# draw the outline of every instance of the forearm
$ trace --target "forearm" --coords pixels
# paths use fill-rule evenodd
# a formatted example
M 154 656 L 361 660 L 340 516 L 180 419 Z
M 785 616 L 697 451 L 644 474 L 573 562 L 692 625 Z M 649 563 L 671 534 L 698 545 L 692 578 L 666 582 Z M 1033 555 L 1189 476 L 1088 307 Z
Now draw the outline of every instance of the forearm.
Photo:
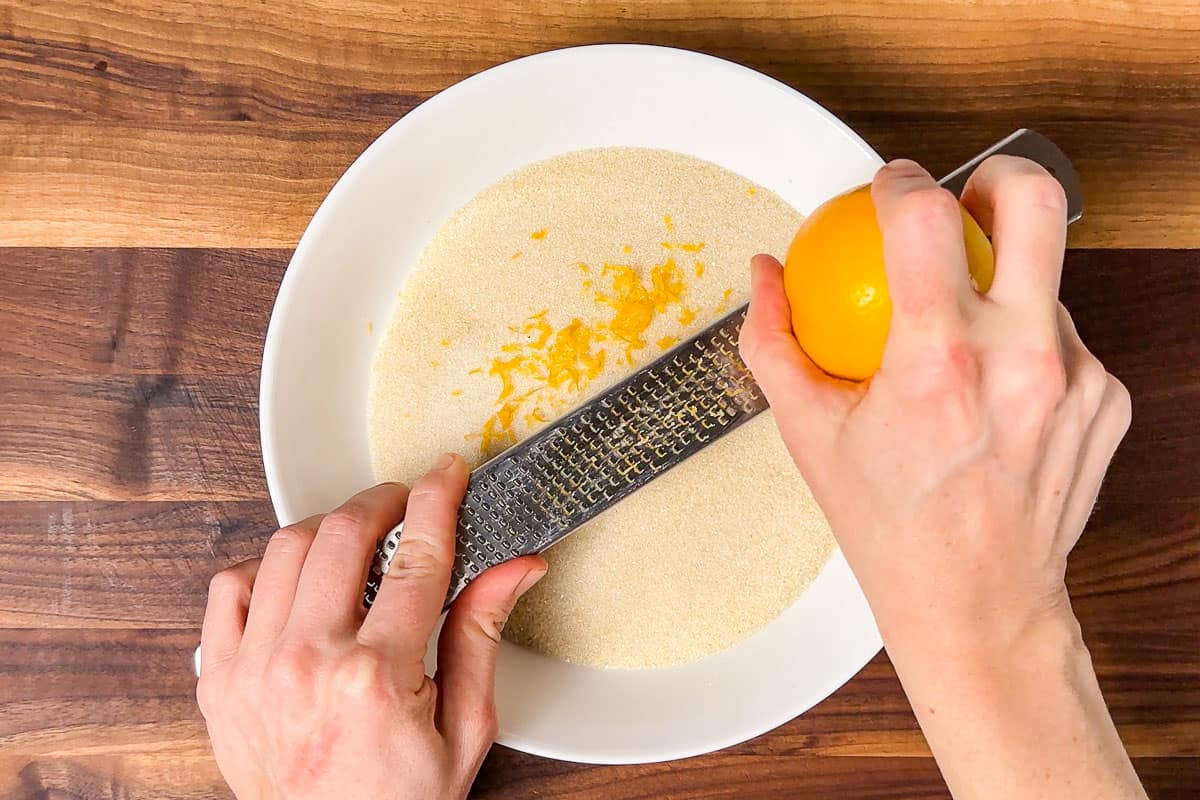
M 1123 800 L 1145 797 L 1101 696 L 1089 655 L 1072 614 L 1067 610 L 1010 640 L 994 646 L 974 631 L 963 638 L 948 630 L 927 631 L 920 637 L 891 641 L 888 648 L 930 747 L 956 800 L 1026 799 L 1031 798 Z

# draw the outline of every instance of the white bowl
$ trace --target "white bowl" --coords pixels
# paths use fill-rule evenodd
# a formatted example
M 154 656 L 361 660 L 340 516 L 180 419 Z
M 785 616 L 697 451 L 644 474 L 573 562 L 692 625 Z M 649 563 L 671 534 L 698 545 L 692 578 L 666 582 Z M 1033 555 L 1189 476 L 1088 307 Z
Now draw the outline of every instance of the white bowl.
M 262 445 L 269 491 L 278 517 L 285 524 L 328 509 L 374 482 L 367 444 L 367 397 L 372 354 L 379 337 L 366 335 L 368 321 L 382 332 L 407 270 L 445 219 L 482 189 L 516 168 L 569 150 L 618 145 L 669 149 L 714 162 L 778 193 L 804 214 L 835 193 L 869 180 L 881 160 L 853 131 L 815 103 L 781 83 L 733 63 L 688 51 L 637 45 L 598 45 L 545 53 L 498 66 L 442 91 L 393 125 L 352 164 L 322 203 L 300 241 L 279 290 L 266 339 L 260 397 Z M 774 622 L 726 652 L 684 666 L 657 670 L 603 670 L 571 665 L 504 643 L 501 648 L 496 689 L 502 744 L 531 753 L 577 762 L 610 763 L 650 762 L 700 754 L 744 741 L 786 722 L 828 696 L 858 671 L 882 646 L 869 606 L 840 552 L 836 552 L 814 583 Z

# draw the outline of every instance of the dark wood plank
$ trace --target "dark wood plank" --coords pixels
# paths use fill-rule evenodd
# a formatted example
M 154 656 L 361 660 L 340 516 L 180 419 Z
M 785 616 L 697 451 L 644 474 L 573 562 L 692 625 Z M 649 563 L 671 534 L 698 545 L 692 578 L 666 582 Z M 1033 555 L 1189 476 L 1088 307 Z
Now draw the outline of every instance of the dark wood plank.
M 265 500 L 221 503 L 131 502 L 9 502 L 0 504 L 0 625 L 22 627 L 193 627 L 199 624 L 210 574 L 239 560 L 257 556 L 276 523 Z M 1200 650 L 1200 621 L 1194 613 L 1194 599 L 1200 596 L 1200 510 L 1193 504 L 1131 504 L 1112 501 L 1106 486 L 1098 510 L 1071 558 L 1068 580 L 1077 612 L 1098 661 L 1118 669 L 1142 661 L 1191 664 Z
M 0 627 L 121 627 L 198 629 L 203 616 L 208 580 L 214 573 L 234 563 L 260 556 L 267 538 L 277 528 L 274 513 L 266 500 L 220 503 L 148 502 L 51 503 L 13 502 L 0 504 Z
M 198 629 L 161 630 L 129 629 L 0 629 L 0 747 L 32 754 L 87 752 L 101 734 L 108 747 L 116 749 L 192 741 L 203 736 L 203 725 L 194 707 L 194 677 L 191 672 L 192 652 L 198 641 Z M 927 752 L 890 665 L 882 655 L 833 698 L 771 736 L 736 748 L 742 754 L 840 754 L 869 753 L 919 755 Z
M 534 798 L 628 800 L 696 800 L 700 798 L 755 798 L 787 800 L 798 797 L 899 798 L 906 800 L 944 800 L 949 797 L 931 758 L 913 758 L 726 756 L 721 753 L 682 762 L 632 767 L 596 767 L 547 761 L 497 747 L 486 762 L 471 795 L 472 800 L 524 800 Z M 57 800 L 198 800 L 202 798 L 233 798 L 208 755 L 189 750 L 163 747 L 106 755 L 0 756 L 0 799 L 15 800 L 50 798 Z M 1133 761 L 1153 800 L 1193 800 L 1200 779 L 1200 758 L 1138 758 Z
M 39 375 L 80 374 L 253 375 L 258 371 L 264 336 L 275 294 L 291 252 L 170 249 L 11 249 L 0 251 L 0 375 Z
M 35 754 L 87 752 L 101 735 L 110 749 L 180 744 L 203 737 L 203 725 L 195 709 L 191 656 L 198 639 L 198 629 L 159 630 L 133 629 L 0 629 L 0 747 Z M 743 754 L 865 754 L 920 755 L 928 753 L 886 656 L 879 657 L 834 697 L 770 736 L 731 750 Z
M 90 747 L 102 743 L 111 748 L 195 740 L 203 735 L 203 722 L 195 705 L 192 654 L 198 642 L 198 630 L 162 630 L 111 629 L 105 630 L 0 630 L 0 748 L 29 754 Z
M 746 756 L 724 752 L 688 760 L 641 766 L 596 767 L 548 762 L 500 748 L 493 750 L 482 770 L 471 797 L 480 800 L 495 798 L 533 798 L 626 800 L 704 798 L 757 798 L 787 800 L 800 797 L 890 798 L 944 800 L 950 797 L 932 758 L 846 757 L 841 758 L 765 755 Z M 1200 758 L 1136 758 L 1133 763 L 1153 800 L 1192 800 L 1200 775 Z
M 102 377 L 37 377 L 0 375 L 0 495 L 0 499 L 258 499 L 265 495 L 257 428 L 257 377 L 253 375 L 192 378 L 171 375 Z
M 46 278 L 0 278 L 14 300 L 0 300 L 0 364 L 0 398 L 0 499 L 251 499 L 263 496 L 255 408 L 257 388 L 251 365 L 261 351 L 265 309 L 269 307 L 284 254 L 274 251 L 250 251 L 227 255 L 211 250 L 182 254 L 60 250 L 27 257 L 31 250 L 0 250 L 0 259 L 12 258 Z M 1084 340 L 1131 389 L 1136 422 L 1118 456 L 1107 486 L 1114 501 L 1170 503 L 1196 499 L 1200 473 L 1200 421 L 1193 410 L 1200 406 L 1200 331 L 1193 322 L 1192 298 L 1200 295 L 1200 251 L 1068 251 L 1062 297 L 1075 314 Z M 85 279 L 66 279 L 68 272 L 98 272 L 119 263 L 136 286 L 127 300 L 96 301 Z M 64 277 L 63 303 L 41 298 L 58 277 Z M 199 377 L 138 374 L 153 367 L 189 370 Z M 230 298 L 230 284 L 241 274 L 258 277 L 237 282 L 240 297 Z M 73 328 L 78 333 L 70 344 L 41 344 L 56 341 Z M 178 330 L 170 346 L 154 332 Z M 206 374 L 221 367 L 241 374 L 233 376 Z M 228 301 L 228 314 L 208 306 Z M 79 371 L 77 376 L 56 377 L 61 370 Z
M 151 374 L 198 375 L 248 375 L 256 371 L 274 295 L 290 255 L 290 250 L 76 248 L 0 248 L 0 375 L 128 375 Z M 1194 391 L 1200 384 L 1200 370 L 1193 361 L 1199 346 L 1191 298 L 1200 295 L 1200 250 L 1069 250 L 1066 255 L 1062 294 L 1089 346 L 1134 390 L 1135 398 Z M 1170 410 L 1152 406 L 1147 412 L 1157 415 Z
M 787 800 L 797 797 L 892 798 L 942 800 L 949 797 L 931 758 L 727 757 L 718 754 L 688 761 L 638 767 L 596 767 L 552 762 L 497 748 L 487 761 L 471 795 L 472 800 L 552 798 L 567 800 L 602 798 L 606 800 L 696 800 L 700 798 L 755 798 Z M 11 800 L 50 798 L 57 800 L 185 800 L 232 797 L 208 755 L 165 748 L 111 755 L 41 756 L 34 758 L 0 756 L 0 798 Z M 1140 758 L 1134 762 L 1152 800 L 1193 800 L 1200 777 L 1200 759 Z
M 14 627 L 0 628 L 0 746 L 10 743 L 38 752 L 57 752 L 85 746 L 102 729 L 109 743 L 146 743 L 147 727 L 161 724 L 183 738 L 201 734 L 191 713 L 193 682 L 189 657 L 198 639 L 198 628 L 173 623 L 155 631 L 149 621 L 142 628 Z M 1147 604 L 1158 612 L 1148 617 L 1126 602 L 1123 614 L 1107 608 L 1093 615 L 1090 594 L 1077 592 L 1074 598 L 1109 706 L 1128 748 L 1136 756 L 1200 756 L 1200 665 L 1195 662 L 1200 625 L 1186 600 L 1196 595 L 1196 575 L 1189 582 L 1168 584 L 1175 590 Z M 730 753 L 919 756 L 928 752 L 886 655 L 881 654 L 833 697 L 766 737 L 730 749 Z M 182 610 L 175 615 L 191 618 L 198 627 L 204 596 L 201 585 L 213 569 L 256 552 L 262 539 L 257 531 L 251 535 L 234 534 L 221 556 L 175 561 L 169 576 L 161 579 L 161 605 L 173 596 Z M 144 612 L 138 592 L 129 591 L 130 611 L 120 613 L 135 620 Z M 119 593 L 122 565 L 104 570 L 118 586 L 100 594 Z M 12 621 L 16 626 L 36 616 L 35 611 Z M 51 622 L 74 624 L 77 618 L 57 618 Z M 133 550 L 146 550 L 136 533 Z M 80 542 L 83 552 L 95 552 L 86 541 Z M 1162 613 L 1178 606 L 1180 613 Z
M 286 124 L 315 117 L 369 120 L 400 116 L 420 99 L 475 72 L 516 57 L 559 47 L 598 42 L 645 42 L 705 51 L 744 63 L 804 89 L 839 112 L 956 114 L 1006 109 L 1021 117 L 1048 112 L 1068 117 L 1127 119 L 1134 117 L 1192 119 L 1200 109 L 1200 11 L 1188 0 L 1139 2 L 1136 13 L 1117 3 L 1056 1 L 1032 4 L 987 4 L 932 0 L 865 6 L 848 0 L 784 3 L 754 0 L 732 4 L 709 0 L 650 0 L 633 4 L 609 0 L 568 0 L 550 3 L 414 0 L 383 6 L 362 0 L 317 0 L 300 9 L 276 4 L 248 4 L 227 0 L 195 5 L 177 0 L 139 0 L 109 6 L 59 1 L 32 4 L 5 2 L 0 17 L 0 64 L 8 79 L 0 90 L 0 116 L 24 120 L 263 120 Z
M 221 777 L 206 742 L 195 742 L 184 745 L 164 744 L 149 745 L 143 748 L 123 748 L 120 753 L 99 754 L 95 751 L 32 757 L 21 755 L 0 755 L 0 797 L 4 800 L 203 800 L 218 798 L 232 800 L 233 796 Z
M 1101 256 L 1069 251 L 1065 263 L 1061 298 L 1074 317 L 1083 341 L 1127 387 L 1133 399 L 1133 423 L 1107 478 L 1105 490 L 1112 499 L 1131 502 L 1186 504 L 1194 510 L 1200 502 L 1200 369 L 1200 330 L 1190 298 L 1200 296 L 1200 251 L 1110 251 Z

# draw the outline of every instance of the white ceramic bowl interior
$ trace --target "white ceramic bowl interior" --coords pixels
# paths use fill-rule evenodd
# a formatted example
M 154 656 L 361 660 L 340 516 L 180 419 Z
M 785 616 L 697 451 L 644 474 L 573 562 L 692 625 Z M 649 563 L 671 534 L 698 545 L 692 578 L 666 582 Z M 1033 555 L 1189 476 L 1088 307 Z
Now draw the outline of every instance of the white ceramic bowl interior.
M 850 129 L 803 95 L 757 72 L 713 57 L 667 48 L 631 45 L 601 45 L 544 53 L 492 68 L 434 96 L 387 130 L 349 168 L 319 208 L 296 249 L 279 291 L 267 335 L 261 382 L 261 427 L 266 476 L 277 516 L 284 524 L 330 508 L 374 482 L 367 443 L 366 408 L 372 355 L 408 269 L 444 220 L 479 191 L 516 168 L 567 151 L 600 146 L 637 146 L 669 149 L 713 162 L 773 190 L 804 214 L 835 193 L 869 180 L 881 159 Z M 601 670 L 568 664 L 504 643 L 496 676 L 501 743 L 528 752 L 571 761 L 602 763 L 648 762 L 699 754 L 749 739 L 795 717 L 829 695 L 858 671 L 882 646 L 869 607 L 840 552 L 835 554 L 818 578 L 784 614 L 759 632 L 727 651 L 689 665 L 659 670 Z

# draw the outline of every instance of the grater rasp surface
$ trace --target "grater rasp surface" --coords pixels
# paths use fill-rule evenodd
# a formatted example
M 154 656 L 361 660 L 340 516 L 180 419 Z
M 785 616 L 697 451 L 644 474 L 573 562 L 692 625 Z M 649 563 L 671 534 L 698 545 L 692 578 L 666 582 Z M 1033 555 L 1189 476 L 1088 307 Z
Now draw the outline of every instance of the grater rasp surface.
M 738 353 L 738 336 L 747 311 L 744 306 L 533 436 L 473 470 L 458 518 L 456 558 L 447 598 L 448 605 L 469 582 L 487 568 L 518 556 L 542 551 L 651 480 L 767 408 L 767 402 Z M 365 605 L 371 605 L 403 532 L 401 523 L 381 541 L 364 596 Z
M 699 334 L 527 440 L 501 453 L 472 472 L 458 519 L 456 555 L 447 598 L 447 606 L 480 572 L 505 560 L 542 551 L 667 470 L 767 408 L 767 402 L 738 353 L 737 342 L 746 311 L 744 306 L 703 330 Z M 1069 159 L 1052 141 L 1034 131 L 1020 128 L 938 181 L 957 196 L 976 167 L 992 154 L 1019 155 L 1041 164 L 1063 185 L 1068 202 L 1067 223 L 1076 221 L 1083 214 L 1080 181 Z M 403 530 L 403 522 L 381 539 L 365 585 L 364 604 L 370 606 L 392 561 Z

